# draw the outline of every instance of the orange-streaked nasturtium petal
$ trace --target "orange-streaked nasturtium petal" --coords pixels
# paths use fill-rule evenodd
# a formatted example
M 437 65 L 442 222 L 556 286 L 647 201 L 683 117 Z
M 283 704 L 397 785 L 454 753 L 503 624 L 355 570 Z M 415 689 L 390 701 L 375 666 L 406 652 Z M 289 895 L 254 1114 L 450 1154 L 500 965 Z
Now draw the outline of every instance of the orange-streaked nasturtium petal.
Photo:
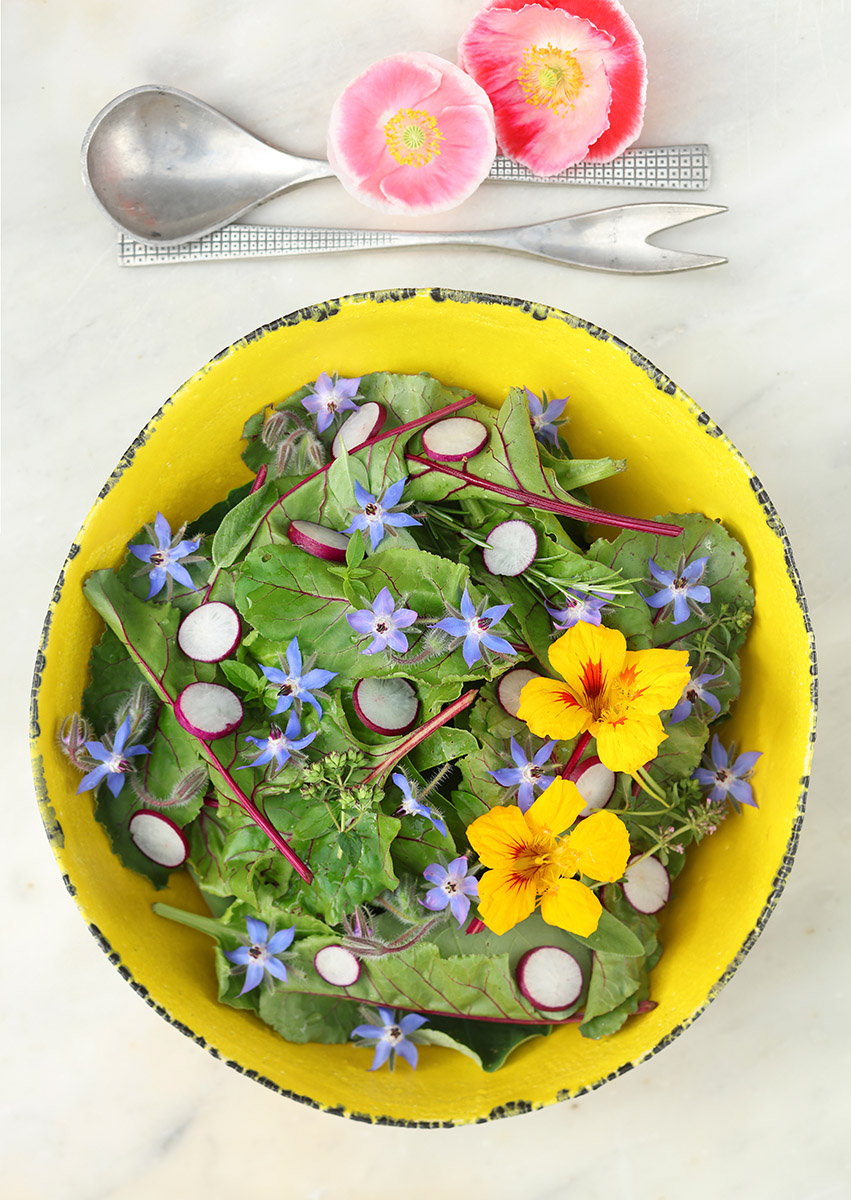
M 524 878 L 507 868 L 486 871 L 478 881 L 479 898 L 478 911 L 479 917 L 492 932 L 502 935 L 534 912 L 536 900 L 536 888 L 533 880 Z
M 557 680 L 540 677 L 529 682 L 521 690 L 518 709 L 518 718 L 527 724 L 532 733 L 540 737 L 553 737 L 559 740 L 568 740 L 587 729 L 591 719 L 590 714 L 583 708 L 565 685 Z
M 601 811 L 591 815 L 577 825 L 568 838 L 570 848 L 578 854 L 578 868 L 581 873 L 599 882 L 613 882 L 623 876 L 629 858 L 630 848 L 627 827 L 615 814 Z
M 494 807 L 470 824 L 466 831 L 470 844 L 485 867 L 496 868 L 513 866 L 519 853 L 532 841 L 532 832 L 519 808 L 515 805 Z
M 578 880 L 561 879 L 557 886 L 546 893 L 541 901 L 541 915 L 546 922 L 583 937 L 589 936 L 596 930 L 602 910 L 600 902 L 592 891 Z
M 586 804 L 575 783 L 559 778 L 555 779 L 534 802 L 525 814 L 525 819 L 530 828 L 535 832 L 549 833 L 558 836 L 573 825 Z
M 551 644 L 549 652 L 549 662 L 566 682 L 571 692 L 579 699 L 592 700 L 606 695 L 622 670 L 626 651 L 626 641 L 621 631 L 580 621 Z
M 597 728 L 592 730 L 597 740 L 597 752 L 601 761 L 612 771 L 634 774 L 636 770 L 656 757 L 659 745 L 668 737 L 658 715 L 637 713 L 628 713 L 620 721 L 609 723 L 599 722 Z
M 650 649 L 626 653 L 624 664 L 624 679 L 629 695 L 629 707 L 637 712 L 658 714 L 675 706 L 690 678 L 687 651 L 677 651 L 665 649 Z

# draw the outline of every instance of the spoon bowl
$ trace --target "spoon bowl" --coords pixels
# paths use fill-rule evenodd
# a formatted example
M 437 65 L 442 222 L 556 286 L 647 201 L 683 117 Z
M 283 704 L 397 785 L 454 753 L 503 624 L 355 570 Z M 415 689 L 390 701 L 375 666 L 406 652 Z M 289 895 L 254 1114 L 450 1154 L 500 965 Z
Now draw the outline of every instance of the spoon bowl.
M 82 174 L 92 196 L 116 227 L 151 245 L 179 244 L 219 229 L 268 200 L 301 183 L 334 175 L 327 161 L 291 155 L 266 143 L 208 104 L 180 90 L 148 84 L 123 93 L 101 110 L 90 126 L 82 146 Z

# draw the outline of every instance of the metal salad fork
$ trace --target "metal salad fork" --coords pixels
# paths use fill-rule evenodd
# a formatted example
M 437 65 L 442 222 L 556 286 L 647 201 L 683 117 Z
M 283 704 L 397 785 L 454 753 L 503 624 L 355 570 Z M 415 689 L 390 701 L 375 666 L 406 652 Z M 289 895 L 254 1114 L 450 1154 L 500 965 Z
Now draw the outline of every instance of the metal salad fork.
M 726 211 L 724 206 L 669 202 L 651 202 L 606 208 L 559 219 L 515 227 L 481 230 L 428 232 L 264 226 L 233 224 L 182 244 L 160 245 L 138 241 L 124 233 L 119 240 L 119 264 L 137 266 L 227 258 L 267 257 L 386 248 L 449 245 L 486 247 L 519 252 L 566 265 L 617 273 L 656 274 L 682 271 L 726 263 L 726 258 L 668 249 L 649 243 L 648 238 L 671 227 Z

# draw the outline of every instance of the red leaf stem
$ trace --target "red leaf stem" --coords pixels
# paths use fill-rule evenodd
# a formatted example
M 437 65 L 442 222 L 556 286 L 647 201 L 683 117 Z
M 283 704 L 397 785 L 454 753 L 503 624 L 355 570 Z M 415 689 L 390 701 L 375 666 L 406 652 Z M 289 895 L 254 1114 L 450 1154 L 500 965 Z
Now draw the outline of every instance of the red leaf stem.
M 605 525 L 674 537 L 684 532 L 681 527 L 667 523 L 608 513 L 596 508 L 575 503 L 568 503 L 501 485 L 463 471 L 457 470 L 443 463 L 408 453 L 405 459 L 459 480 L 469 485 L 487 490 L 532 508 L 536 508 L 590 523 Z
M 580 761 L 589 741 L 591 736 L 590 732 L 585 731 L 579 739 L 572 753 L 568 762 L 561 772 L 562 778 L 568 779 L 571 772 Z
M 478 690 L 471 689 L 415 730 L 392 750 L 366 777 L 362 782 L 369 783 L 388 773 L 394 765 L 435 731 L 470 706 L 478 694 Z

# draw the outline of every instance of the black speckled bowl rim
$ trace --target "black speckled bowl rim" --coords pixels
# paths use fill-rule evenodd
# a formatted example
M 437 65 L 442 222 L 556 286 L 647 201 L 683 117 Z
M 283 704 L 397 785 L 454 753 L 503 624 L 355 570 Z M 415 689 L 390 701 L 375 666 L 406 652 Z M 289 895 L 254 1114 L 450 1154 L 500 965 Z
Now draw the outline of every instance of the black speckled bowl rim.
M 708 437 L 725 439 L 730 453 L 746 468 L 749 482 L 770 531 L 781 541 L 786 568 L 809 642 L 810 670 L 810 723 L 804 774 L 800 778 L 796 815 L 778 871 L 756 923 L 702 1005 L 643 1055 L 585 1088 L 557 1092 L 556 1103 L 577 1098 L 622 1075 L 663 1050 L 704 1012 L 731 978 L 754 945 L 777 904 L 789 876 L 796 852 L 806 805 L 816 727 L 818 684 L 815 638 L 800 577 L 786 530 L 771 499 L 745 459 L 708 414 L 698 409 L 696 420 Z M 356 293 L 301 308 L 259 327 L 209 359 L 208 368 L 233 351 L 279 329 L 306 321 L 329 321 L 349 303 L 394 303 L 425 294 L 438 303 L 446 301 L 517 308 L 538 320 L 556 319 L 626 352 L 634 365 L 641 369 L 660 392 L 673 397 L 680 390 L 670 378 L 627 343 L 602 328 L 549 305 L 496 295 L 433 287 L 424 289 L 401 288 Z M 145 986 L 136 980 L 98 927 L 91 922 L 87 927 L 115 969 L 156 1013 L 218 1060 L 277 1094 L 324 1112 L 375 1125 L 430 1129 L 480 1123 L 546 1108 L 549 1103 L 520 1100 L 496 1107 L 473 1122 L 407 1120 L 347 1110 L 342 1106 L 325 1105 L 283 1087 L 262 1074 L 222 1055 L 218 1049 L 155 1001 Z M 54 589 L 38 647 L 31 692 L 30 729 L 36 795 L 47 837 L 55 852 L 64 845 L 64 836 L 49 799 L 40 758 L 36 752 L 36 742 L 41 734 L 38 717 L 39 692 L 49 637 L 52 611 L 61 598 L 67 564 L 81 551 L 77 542 L 70 549 Z M 165 408 L 176 402 L 179 390 L 158 410 L 130 446 L 96 498 L 103 499 L 133 462 L 136 450 L 147 442 Z M 76 888 L 67 874 L 61 876 L 70 895 L 76 898 Z

